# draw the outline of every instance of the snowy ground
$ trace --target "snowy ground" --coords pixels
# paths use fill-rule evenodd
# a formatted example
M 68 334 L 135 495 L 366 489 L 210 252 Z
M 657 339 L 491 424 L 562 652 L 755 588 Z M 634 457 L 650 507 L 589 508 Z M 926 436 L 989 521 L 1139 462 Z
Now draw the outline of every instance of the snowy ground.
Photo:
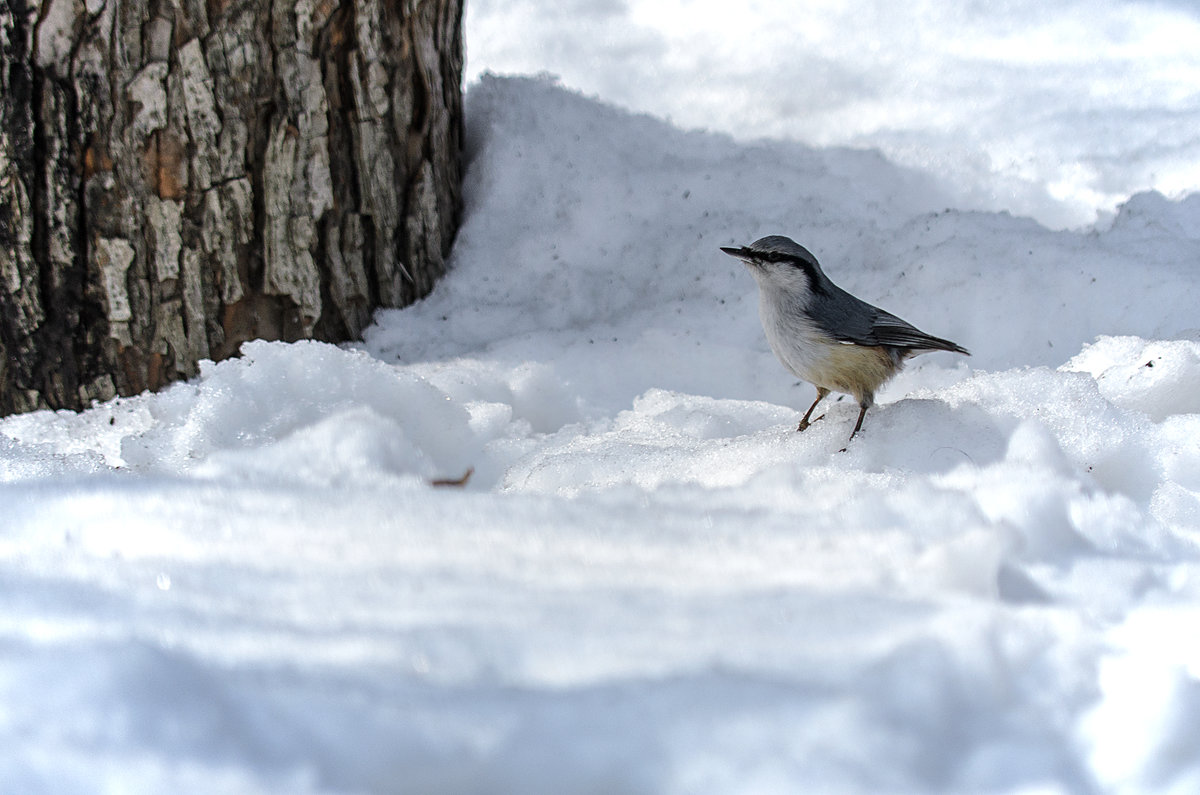
M 537 80 L 486 78 L 469 89 L 468 207 L 449 275 L 422 305 L 383 314 L 358 346 L 256 343 L 187 384 L 75 414 L 40 413 L 0 420 L 0 790 L 14 792 L 779 793 L 808 792 L 1200 792 L 1200 193 L 1178 201 L 1140 192 L 1100 226 L 1071 232 L 971 204 L 956 173 L 896 164 L 877 152 L 685 131 Z M 775 363 L 758 326 L 754 280 L 717 247 L 787 233 L 807 245 L 842 286 L 975 353 L 921 356 L 883 391 L 860 436 L 840 453 L 858 409 L 844 400 L 803 435 L 793 429 L 813 393 Z M 1108 139 L 1109 108 L 1072 139 L 1081 152 Z M 428 482 L 471 469 L 465 488 L 433 488 Z M 1182 4 L 1132 5 L 1157 15 Z

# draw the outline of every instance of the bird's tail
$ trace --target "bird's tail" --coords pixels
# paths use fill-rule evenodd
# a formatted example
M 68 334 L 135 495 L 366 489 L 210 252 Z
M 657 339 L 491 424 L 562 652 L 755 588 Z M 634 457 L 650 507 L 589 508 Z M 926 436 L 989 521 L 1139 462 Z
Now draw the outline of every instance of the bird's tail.
M 934 351 L 946 351 L 963 354 L 969 356 L 971 355 L 968 350 L 954 342 L 946 339 L 935 337 L 931 335 L 925 335 L 920 344 L 913 346 L 915 353 L 920 353 Z
M 970 355 L 969 351 L 956 343 L 946 339 L 933 336 L 918 329 L 902 319 L 878 309 L 872 328 L 876 341 L 885 345 L 911 351 L 910 355 L 933 351 L 946 351 Z

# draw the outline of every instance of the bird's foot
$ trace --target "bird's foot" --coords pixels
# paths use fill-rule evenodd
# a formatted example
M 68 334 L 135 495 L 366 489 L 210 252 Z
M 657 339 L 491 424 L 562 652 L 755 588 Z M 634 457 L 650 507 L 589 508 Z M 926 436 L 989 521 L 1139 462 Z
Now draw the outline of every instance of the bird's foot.
M 796 431 L 802 432 L 816 422 L 824 418 L 824 413 L 816 418 L 810 421 L 806 417 L 801 420 Z

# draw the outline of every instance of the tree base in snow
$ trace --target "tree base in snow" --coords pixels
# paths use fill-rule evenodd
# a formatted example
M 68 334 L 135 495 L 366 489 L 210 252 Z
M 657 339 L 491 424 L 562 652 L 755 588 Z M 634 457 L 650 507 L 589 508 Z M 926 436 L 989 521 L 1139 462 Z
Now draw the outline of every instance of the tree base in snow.
M 17 1 L 0 5 L 0 348 L 0 414 L 42 408 L 80 409 L 94 400 L 132 394 L 196 374 L 199 360 L 227 358 L 252 338 L 344 340 L 359 336 L 378 306 L 403 306 L 425 295 L 442 272 L 459 216 L 462 130 L 462 1 L 391 3 L 381 0 L 209 0 L 45 0 L 40 8 Z

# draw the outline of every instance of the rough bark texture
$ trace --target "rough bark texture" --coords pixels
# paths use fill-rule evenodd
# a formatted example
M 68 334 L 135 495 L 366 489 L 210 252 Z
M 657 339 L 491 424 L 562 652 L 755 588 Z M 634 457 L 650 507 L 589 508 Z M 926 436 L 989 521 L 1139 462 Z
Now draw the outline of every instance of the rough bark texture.
M 403 306 L 426 294 L 442 271 L 459 215 L 461 126 L 462 0 L 5 0 L 0 2 L 0 414 L 39 408 L 80 408 L 97 399 L 140 392 L 195 373 L 199 359 L 228 357 L 250 338 L 343 340 L 359 336 L 377 306 Z

